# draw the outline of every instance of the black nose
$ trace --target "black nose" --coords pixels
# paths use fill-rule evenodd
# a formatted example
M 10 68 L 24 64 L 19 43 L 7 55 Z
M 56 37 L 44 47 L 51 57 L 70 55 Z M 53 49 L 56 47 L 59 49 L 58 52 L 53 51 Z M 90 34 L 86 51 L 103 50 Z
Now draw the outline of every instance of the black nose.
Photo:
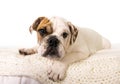
M 51 47 L 57 47 L 59 43 L 59 41 L 56 36 L 52 36 L 48 38 L 50 39 L 46 40 L 48 41 L 48 45 Z

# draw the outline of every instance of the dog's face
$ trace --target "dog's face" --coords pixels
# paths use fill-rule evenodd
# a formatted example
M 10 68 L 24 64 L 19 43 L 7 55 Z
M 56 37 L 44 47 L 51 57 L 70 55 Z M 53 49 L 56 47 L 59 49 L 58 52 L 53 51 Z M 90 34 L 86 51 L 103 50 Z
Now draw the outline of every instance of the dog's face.
M 52 17 L 54 18 L 49 19 L 45 17 L 38 17 L 40 18 L 36 19 L 30 28 L 30 31 L 31 33 L 33 29 L 34 30 L 37 32 L 38 42 L 39 46 L 38 53 L 42 56 L 54 59 L 60 59 L 64 57 L 69 47 L 75 42 L 78 32 L 79 31 L 75 28 L 74 24 L 73 26 L 70 22 L 68 22 L 62 18 L 56 17 Z

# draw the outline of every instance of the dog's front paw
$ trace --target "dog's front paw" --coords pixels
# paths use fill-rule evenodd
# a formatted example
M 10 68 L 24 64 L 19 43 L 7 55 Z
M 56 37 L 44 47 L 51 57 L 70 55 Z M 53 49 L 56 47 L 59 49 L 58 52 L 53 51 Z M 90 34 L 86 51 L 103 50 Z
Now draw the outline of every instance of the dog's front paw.
M 48 76 L 50 80 L 56 81 L 60 81 L 64 79 L 65 78 L 65 74 L 67 67 L 67 65 L 63 63 L 59 62 L 53 62 L 52 67 L 51 65 L 48 71 Z
M 23 49 L 19 49 L 19 53 L 23 55 L 30 55 L 35 53 L 36 52 L 32 49 L 28 49 L 24 48 Z

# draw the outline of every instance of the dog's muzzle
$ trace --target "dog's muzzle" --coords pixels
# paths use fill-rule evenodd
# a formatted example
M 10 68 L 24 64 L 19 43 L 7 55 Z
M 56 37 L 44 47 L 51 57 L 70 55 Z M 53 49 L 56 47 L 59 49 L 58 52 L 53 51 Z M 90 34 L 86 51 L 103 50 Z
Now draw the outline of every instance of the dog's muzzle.
M 44 57 L 49 56 L 50 56 L 53 57 L 51 56 L 59 57 L 58 47 L 60 42 L 57 38 L 56 36 L 50 36 L 47 40 L 47 44 L 48 44 L 47 48 L 43 55 Z
M 59 41 L 56 36 L 52 36 L 47 40 L 48 44 L 49 47 L 54 47 L 54 48 L 58 46 L 59 42 Z

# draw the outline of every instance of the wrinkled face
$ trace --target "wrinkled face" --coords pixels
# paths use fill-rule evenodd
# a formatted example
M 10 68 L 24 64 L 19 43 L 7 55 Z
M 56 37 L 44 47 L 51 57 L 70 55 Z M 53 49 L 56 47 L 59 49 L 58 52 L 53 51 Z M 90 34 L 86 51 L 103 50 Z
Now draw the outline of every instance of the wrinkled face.
M 71 24 L 62 18 L 54 17 L 50 19 L 49 19 L 45 17 L 39 17 L 33 24 L 30 28 L 30 32 L 31 30 L 35 30 L 37 32 L 38 42 L 39 46 L 38 53 L 42 56 L 54 59 L 60 59 L 64 57 L 70 45 L 71 46 L 73 44 L 77 36 L 78 32 L 76 28 Z

